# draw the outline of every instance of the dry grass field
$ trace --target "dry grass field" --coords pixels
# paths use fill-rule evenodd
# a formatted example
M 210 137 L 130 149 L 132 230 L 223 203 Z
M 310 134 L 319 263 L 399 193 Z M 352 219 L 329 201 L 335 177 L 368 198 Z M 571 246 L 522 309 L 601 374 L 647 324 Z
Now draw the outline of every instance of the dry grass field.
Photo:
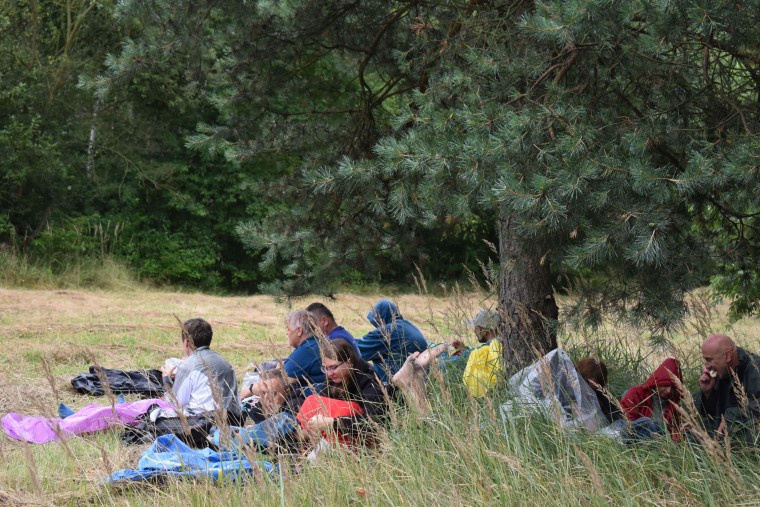
M 267 296 L 219 297 L 200 294 L 138 290 L 116 292 L 0 289 L 0 416 L 12 411 L 33 415 L 52 415 L 60 400 L 76 408 L 98 400 L 75 394 L 68 385 L 71 378 L 96 362 L 105 367 L 122 369 L 159 368 L 166 358 L 180 355 L 178 318 L 205 317 L 215 331 L 212 347 L 227 357 L 241 378 L 252 362 L 288 355 L 283 319 L 293 307 Z M 67 443 L 27 446 L 0 435 L 0 504 L 30 505 L 99 503 L 134 504 L 154 503 L 210 505 L 218 501 L 235 504 L 249 494 L 242 490 L 230 497 L 211 485 L 148 486 L 137 493 L 115 493 L 100 485 L 100 480 L 116 469 L 134 467 L 143 447 L 123 447 L 118 440 L 118 433 L 114 431 L 99 435 L 70 438 Z M 742 344 L 755 351 L 759 349 L 760 324 L 757 319 L 745 319 L 730 326 L 724 317 L 725 307 L 711 307 L 696 295 L 692 305 L 699 309 L 680 335 L 671 337 L 669 346 L 652 350 L 645 334 L 615 324 L 590 335 L 562 330 L 559 337 L 566 347 L 604 348 L 605 339 L 614 342 L 618 355 L 622 348 L 653 365 L 666 355 L 675 354 L 691 366 L 699 362 L 699 341 L 708 332 L 728 331 Z M 494 304 L 479 294 L 455 294 L 443 298 L 423 295 L 390 295 L 406 318 L 415 322 L 432 342 L 455 337 L 475 342 L 463 321 L 482 305 Z M 340 323 L 358 337 L 371 329 L 365 315 L 380 295 L 339 294 L 334 301 L 323 301 L 332 309 Z M 291 480 L 289 491 L 276 484 L 259 487 L 262 501 L 299 504 L 320 480 L 344 481 L 346 476 L 334 470 L 316 469 L 309 478 Z M 398 504 L 412 479 L 405 471 L 383 496 L 358 495 L 348 503 Z M 358 464 L 343 456 L 338 467 L 368 468 L 363 480 L 369 490 L 378 490 L 376 470 L 394 469 L 399 453 L 391 460 Z M 489 480 L 487 485 L 473 485 L 477 496 L 468 498 L 464 489 L 458 504 L 486 504 L 493 494 Z M 334 497 L 313 502 L 317 504 L 346 503 L 356 487 L 337 487 Z M 479 458 L 508 471 L 515 467 L 509 449 L 498 450 L 504 458 Z M 572 466 L 560 478 L 535 472 L 542 481 L 573 479 L 559 489 L 577 487 Z M 412 505 L 435 496 L 437 486 L 400 503 Z M 452 460 L 465 459 L 456 448 L 445 451 Z M 540 488 L 529 490 L 538 499 L 552 487 Z M 699 503 L 706 498 L 698 490 L 690 499 Z M 539 504 L 556 503 L 556 497 L 543 497 Z M 420 462 L 421 471 L 433 465 Z M 444 497 L 432 504 L 447 504 Z M 500 501 L 517 498 L 509 494 Z M 298 307 L 312 300 L 295 302 Z M 670 494 L 652 499 L 672 498 Z M 441 471 L 446 476 L 458 473 Z M 757 494 L 757 484 L 750 487 Z

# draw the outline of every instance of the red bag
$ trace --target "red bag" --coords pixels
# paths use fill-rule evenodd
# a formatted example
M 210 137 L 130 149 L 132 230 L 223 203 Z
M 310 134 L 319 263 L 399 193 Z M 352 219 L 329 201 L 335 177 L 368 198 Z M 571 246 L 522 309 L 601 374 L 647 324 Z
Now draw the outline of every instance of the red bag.
M 312 394 L 305 399 L 296 417 L 303 429 L 307 422 L 317 415 L 321 415 L 334 418 L 351 416 L 356 415 L 361 415 L 365 412 L 357 403 L 321 396 L 316 394 Z
M 348 401 L 321 396 L 316 394 L 312 394 L 305 399 L 296 417 L 302 428 L 306 428 L 307 423 L 317 415 L 321 415 L 334 418 L 351 416 L 356 415 L 361 415 L 365 412 L 357 403 Z M 352 439 L 338 434 L 336 435 L 339 442 L 346 444 L 350 444 Z M 322 436 L 329 437 L 324 432 Z

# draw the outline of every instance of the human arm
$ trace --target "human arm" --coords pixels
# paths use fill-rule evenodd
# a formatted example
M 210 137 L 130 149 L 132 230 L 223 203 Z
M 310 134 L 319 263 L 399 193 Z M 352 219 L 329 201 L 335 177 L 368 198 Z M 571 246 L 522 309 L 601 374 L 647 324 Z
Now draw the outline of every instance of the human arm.
M 705 399 L 710 399 L 717 383 L 717 377 L 714 371 L 709 369 L 705 367 L 699 379 L 699 387 L 702 394 Z
M 383 388 L 371 370 L 357 375 L 357 382 L 348 392 L 340 391 L 333 393 L 329 387 L 325 387 L 319 397 L 318 410 L 320 414 L 309 417 L 305 427 L 312 432 L 334 432 L 344 435 L 361 435 L 373 431 L 373 421 L 380 421 L 385 415 L 387 411 L 387 404 Z M 306 405 L 315 400 L 307 399 L 306 403 L 300 408 L 308 415 L 314 407 Z M 338 393 L 338 397 L 333 396 Z
M 283 363 L 283 368 L 285 376 L 290 384 L 301 384 L 302 386 L 324 382 L 324 374 L 321 369 L 322 368 L 320 349 L 313 339 L 310 343 L 303 344 L 294 350 Z
M 241 387 L 239 398 L 242 400 L 249 397 L 254 395 L 254 389 L 255 383 L 252 383 Z
M 172 380 L 175 378 L 176 374 L 177 367 L 176 365 L 172 365 L 164 364 L 161 369 L 162 375 L 164 378 L 168 378 Z
M 640 385 L 630 387 L 620 401 L 621 406 L 626 417 L 630 421 L 634 421 L 642 417 L 652 417 L 651 405 L 645 402 L 650 399 L 653 394 L 646 386 Z
M 175 358 L 168 358 L 161 367 L 162 379 L 164 386 L 172 387 L 174 383 L 177 372 L 179 367 L 182 363 L 182 360 Z
M 202 372 L 196 370 L 185 372 L 180 368 L 177 374 L 170 401 L 175 404 L 175 408 L 180 409 L 184 408 L 190 401 L 194 392 L 199 389 L 201 385 L 209 381 Z
M 360 405 L 363 411 L 361 414 L 357 413 L 353 415 L 334 418 L 332 427 L 335 431 L 345 434 L 355 436 L 364 434 L 373 431 L 372 425 L 376 423 L 381 423 L 386 417 L 388 410 L 388 400 L 385 390 L 376 378 L 373 376 L 370 378 L 365 377 L 359 396 L 360 400 L 356 400 Z
M 723 428 L 719 427 L 717 431 L 726 430 L 731 433 L 749 428 L 752 432 L 756 431 L 755 425 L 760 419 L 760 371 L 753 365 L 747 365 L 741 377 L 735 377 L 731 387 L 734 397 L 735 403 L 730 403 L 723 414 Z
M 694 403 L 698 413 L 704 418 L 708 418 L 711 422 L 716 413 L 716 396 L 713 395 L 717 385 L 718 379 L 712 376 L 709 369 L 704 368 L 699 380 L 699 390 L 693 394 Z M 713 423 L 707 426 L 715 426 Z
M 361 353 L 362 358 L 366 361 L 382 361 L 384 351 L 386 354 L 389 349 L 389 340 L 380 329 L 375 329 L 361 338 L 356 340 L 357 345 Z

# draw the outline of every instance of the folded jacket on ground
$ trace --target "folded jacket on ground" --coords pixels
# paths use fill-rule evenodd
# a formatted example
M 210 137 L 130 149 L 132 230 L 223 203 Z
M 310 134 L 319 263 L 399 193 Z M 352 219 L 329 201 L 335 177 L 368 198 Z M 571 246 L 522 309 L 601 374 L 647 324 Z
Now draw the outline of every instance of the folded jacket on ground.
M 164 392 L 162 381 L 162 374 L 160 370 L 139 370 L 129 371 L 101 368 L 102 374 L 106 380 L 112 393 L 117 394 L 137 394 L 145 397 L 158 398 L 162 396 Z M 99 396 L 104 395 L 105 391 L 101 378 L 95 366 L 90 366 L 89 373 L 82 373 L 71 379 L 71 385 L 78 393 Z

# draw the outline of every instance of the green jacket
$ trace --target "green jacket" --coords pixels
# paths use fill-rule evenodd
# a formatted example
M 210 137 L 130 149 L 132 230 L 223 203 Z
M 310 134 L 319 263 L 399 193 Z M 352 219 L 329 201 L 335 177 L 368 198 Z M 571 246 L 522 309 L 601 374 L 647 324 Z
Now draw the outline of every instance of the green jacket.
M 760 424 L 760 356 L 750 353 L 743 349 L 737 347 L 739 362 L 738 366 L 734 370 L 739 381 L 740 385 L 735 386 L 733 374 L 725 379 L 718 378 L 711 397 L 708 401 L 700 390 L 694 396 L 696 407 L 702 417 L 706 428 L 712 435 L 721 423 L 721 416 L 725 418 L 729 435 L 736 440 L 751 444 L 758 444 L 758 424 Z

